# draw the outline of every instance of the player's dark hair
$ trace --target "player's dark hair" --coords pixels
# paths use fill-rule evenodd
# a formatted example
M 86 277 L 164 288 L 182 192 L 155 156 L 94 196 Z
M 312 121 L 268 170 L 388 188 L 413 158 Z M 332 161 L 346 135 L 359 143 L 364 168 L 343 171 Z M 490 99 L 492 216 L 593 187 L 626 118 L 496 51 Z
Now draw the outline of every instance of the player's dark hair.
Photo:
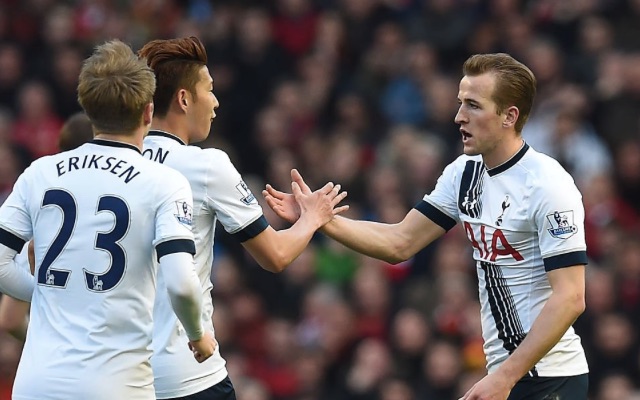
M 153 102 L 153 94 L 155 90 L 155 78 L 153 72 L 144 61 L 139 59 L 128 45 L 118 40 L 113 40 L 96 47 L 94 53 L 84 61 L 79 77 L 78 90 L 78 100 L 97 132 L 126 134 L 132 132 L 142 125 L 142 116 L 146 106 Z
M 86 143 L 92 140 L 94 135 L 91 122 L 84 112 L 78 112 L 69 117 L 61 128 L 58 140 L 58 146 L 61 151 L 66 151 L 74 149 L 85 143 Z
M 138 54 L 141 58 L 145 58 L 147 63 L 155 71 L 157 86 L 154 98 L 154 114 L 164 118 L 168 112 L 174 96 L 179 89 L 183 88 L 191 92 L 195 99 L 196 91 L 196 85 L 199 79 L 199 73 L 202 66 L 207 64 L 207 54 L 203 44 L 196 36 L 164 40 L 154 40 L 147 43 L 139 50 Z
M 503 113 L 509 106 L 516 106 L 520 113 L 514 129 L 520 134 L 529 116 L 536 93 L 536 79 L 533 73 L 529 68 L 506 53 L 495 53 L 493 54 L 477 54 L 468 58 L 463 65 L 463 73 L 467 76 L 477 76 L 486 73 L 492 73 L 497 77 L 492 99 L 496 103 L 498 115 Z

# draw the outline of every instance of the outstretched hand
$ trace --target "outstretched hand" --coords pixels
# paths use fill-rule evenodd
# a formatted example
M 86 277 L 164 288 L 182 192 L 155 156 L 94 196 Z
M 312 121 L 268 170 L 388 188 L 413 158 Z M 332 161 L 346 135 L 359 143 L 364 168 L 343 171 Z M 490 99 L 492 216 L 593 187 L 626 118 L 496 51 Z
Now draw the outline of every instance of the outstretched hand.
M 333 185 L 333 183 L 327 183 L 324 187 L 314 192 L 313 193 L 297 170 L 294 168 L 291 172 L 293 194 L 287 193 L 277 190 L 270 185 L 266 185 L 266 189 L 262 192 L 267 203 L 274 211 L 277 215 L 291 223 L 295 223 L 303 213 L 317 213 L 320 221 L 320 226 L 331 220 L 334 216 L 349 209 L 348 205 L 337 207 L 338 204 L 347 196 L 347 192 L 340 192 L 340 185 Z

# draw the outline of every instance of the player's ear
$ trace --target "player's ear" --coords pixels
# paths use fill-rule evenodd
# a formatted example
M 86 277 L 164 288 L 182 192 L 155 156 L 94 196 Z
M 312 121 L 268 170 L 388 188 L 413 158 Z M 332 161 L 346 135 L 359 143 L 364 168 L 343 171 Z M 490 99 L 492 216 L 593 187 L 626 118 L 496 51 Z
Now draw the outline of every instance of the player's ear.
M 153 118 L 154 108 L 154 103 L 152 102 L 146 105 L 143 112 L 143 122 L 144 126 L 150 126 Z
M 512 106 L 508 108 L 503 112 L 503 121 L 502 125 L 506 128 L 510 128 L 514 127 L 518 119 L 519 115 L 519 110 L 516 106 Z
M 188 106 L 187 92 L 185 89 L 181 89 L 179 90 L 178 90 L 176 99 L 178 103 L 178 106 L 184 111 L 186 111 L 186 107 Z

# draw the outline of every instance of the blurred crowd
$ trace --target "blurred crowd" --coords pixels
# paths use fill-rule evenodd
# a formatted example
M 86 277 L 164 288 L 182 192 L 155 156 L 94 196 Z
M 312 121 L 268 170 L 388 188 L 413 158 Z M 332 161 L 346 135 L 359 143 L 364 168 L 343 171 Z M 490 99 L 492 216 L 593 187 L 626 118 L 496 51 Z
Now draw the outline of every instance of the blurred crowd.
M 340 184 L 349 192 L 350 216 L 396 223 L 433 187 L 443 167 L 460 153 L 460 136 L 454 121 L 462 62 L 472 53 L 506 51 L 529 66 L 538 78 L 538 97 L 523 137 L 536 149 L 557 158 L 573 176 L 584 196 L 589 262 L 587 273 L 587 309 L 574 326 L 581 336 L 590 362 L 592 400 L 640 400 L 640 17 L 640 0 L 76 0 L 0 0 L 0 202 L 8 195 L 17 176 L 35 158 L 56 152 L 58 132 L 65 118 L 80 110 L 75 93 L 80 65 L 95 44 L 118 37 L 138 49 L 149 39 L 196 35 L 206 43 L 219 107 L 209 140 L 199 145 L 225 149 L 257 196 L 267 182 L 279 189 L 290 190 L 290 169 L 296 166 L 314 189 L 329 180 Z M 456 400 L 485 373 L 475 268 L 464 232 L 457 228 L 404 264 L 393 265 L 363 257 L 320 235 L 284 273 L 276 275 L 264 271 L 220 228 L 213 273 L 216 335 L 240 400 Z M 11 337 L 0 336 L 0 399 L 8 398 L 21 347 Z M 285 226 L 264 204 L 266 217 L 276 229 Z

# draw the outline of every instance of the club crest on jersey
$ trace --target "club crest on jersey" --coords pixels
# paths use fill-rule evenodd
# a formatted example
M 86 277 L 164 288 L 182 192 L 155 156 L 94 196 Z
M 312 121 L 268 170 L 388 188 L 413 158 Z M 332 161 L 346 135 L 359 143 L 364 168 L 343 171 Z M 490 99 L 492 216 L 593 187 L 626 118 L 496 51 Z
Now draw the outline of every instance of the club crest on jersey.
M 192 224 L 193 210 L 191 205 L 186 201 L 176 201 L 175 204 L 176 208 L 176 212 L 174 215 L 179 222 L 185 225 L 191 226 Z
M 574 220 L 573 211 L 572 210 L 568 211 L 561 211 L 563 212 L 556 211 L 553 213 L 546 216 L 551 228 L 548 229 L 549 233 L 554 237 L 560 239 L 566 239 L 574 235 L 578 230 L 577 226 L 574 224 Z
M 236 189 L 240 192 L 241 196 L 241 201 L 246 204 L 248 205 L 255 201 L 255 196 L 254 196 L 249 188 L 244 181 L 240 181 L 240 182 L 237 186 L 236 184 Z

